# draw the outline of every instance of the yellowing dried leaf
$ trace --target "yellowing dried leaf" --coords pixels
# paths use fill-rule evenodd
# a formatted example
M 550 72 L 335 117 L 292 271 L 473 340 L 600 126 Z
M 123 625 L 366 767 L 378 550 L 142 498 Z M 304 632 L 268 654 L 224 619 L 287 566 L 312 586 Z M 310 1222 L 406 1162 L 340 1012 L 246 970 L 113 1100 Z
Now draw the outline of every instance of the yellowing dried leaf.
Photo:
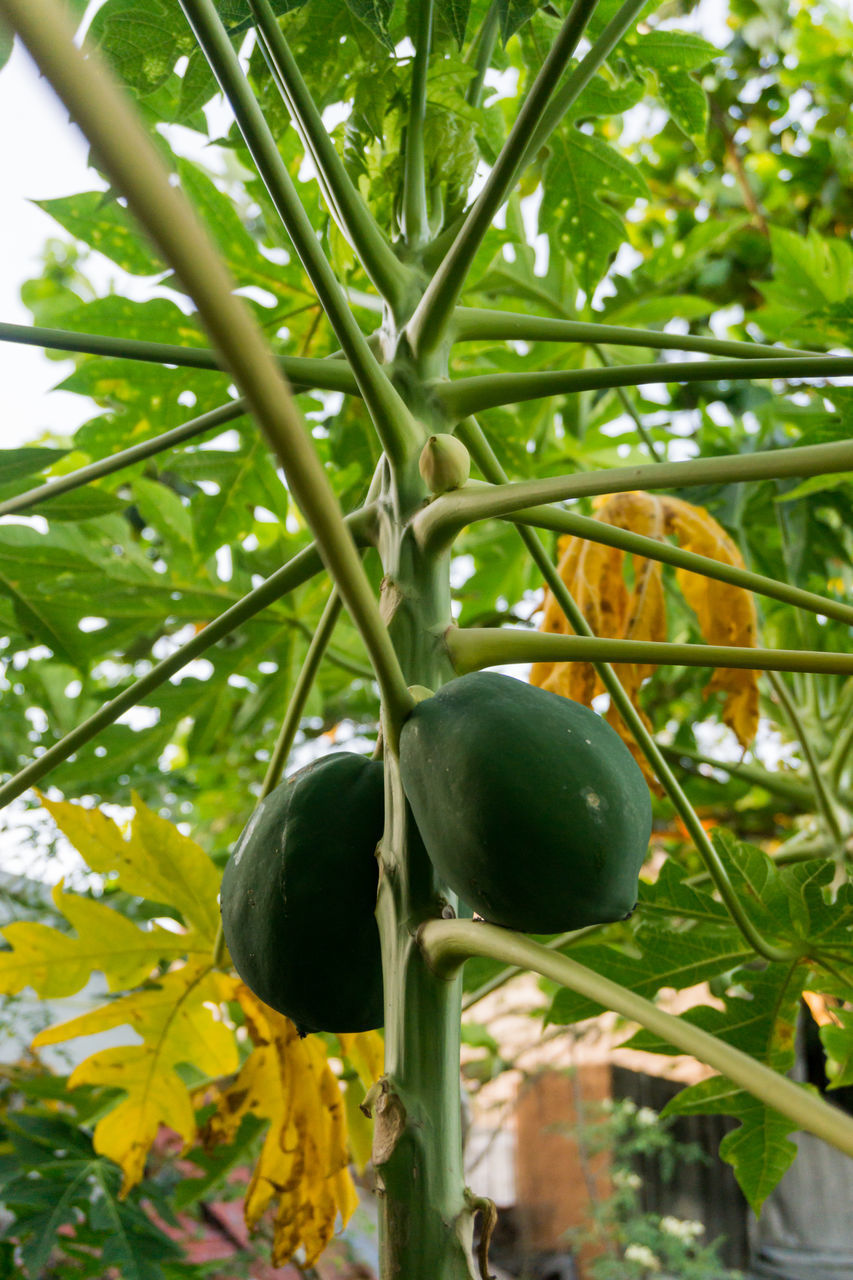
M 631 557 L 633 582 L 629 589 L 625 573 L 625 554 L 621 550 L 576 537 L 561 538 L 558 572 L 596 635 L 606 638 L 663 641 L 668 637 L 661 563 L 638 556 Z M 682 501 L 637 491 L 599 499 L 595 519 L 657 540 L 672 533 L 684 548 L 728 564 L 743 565 L 738 548 L 706 510 Z M 757 643 L 757 622 L 753 596 L 744 589 L 678 569 L 676 577 L 686 601 L 695 612 L 703 638 L 711 644 L 753 646 Z M 758 672 L 716 670 L 708 686 L 709 691 L 722 690 L 726 695 L 722 716 L 745 748 L 753 738 L 758 724 Z M 587 705 L 604 689 L 590 662 L 534 663 L 530 682 Z M 637 701 L 641 685 L 654 669 L 646 664 L 617 664 L 613 668 L 635 707 L 649 724 Z M 541 631 L 570 634 L 573 630 L 551 592 L 547 590 Z M 650 782 L 654 781 L 648 766 L 615 708 L 611 706 L 606 718 L 628 744 Z
M 40 1032 L 32 1043 L 37 1048 L 128 1024 L 141 1038 L 142 1044 L 100 1050 L 78 1065 L 69 1080 L 70 1087 L 88 1083 L 123 1089 L 127 1096 L 95 1125 L 94 1148 L 120 1165 L 124 1171 L 123 1195 L 142 1178 L 146 1156 L 162 1123 L 179 1132 L 187 1148 L 195 1140 L 196 1128 L 189 1092 L 175 1068 L 189 1062 L 209 1077 L 225 1075 L 237 1070 L 238 1056 L 233 1032 L 213 1011 L 224 1001 L 233 997 L 237 982 L 207 965 L 191 963 L 165 974 L 155 986 L 125 996 L 91 1012 Z
M 752 594 L 740 588 L 682 570 L 676 570 L 676 577 L 684 598 L 696 614 L 703 637 L 708 644 L 755 647 L 758 639 L 757 615 Z M 742 567 L 743 559 L 736 545 L 706 510 L 675 498 L 661 498 L 665 510 L 667 531 L 674 533 L 683 549 L 710 557 L 720 562 Z M 742 747 L 747 748 L 757 732 L 759 716 L 758 672 L 719 668 L 708 685 L 711 691 L 721 690 L 726 696 L 723 711 L 723 721 L 733 729 Z
M 141 928 L 106 904 L 74 894 L 64 893 L 60 883 L 53 890 L 54 903 L 76 931 L 76 938 L 38 922 L 19 922 L 8 925 L 1 931 L 13 950 L 0 953 L 0 991 L 11 995 L 29 985 L 44 999 L 70 996 L 82 988 L 93 971 L 104 972 L 111 990 L 126 990 L 146 980 L 160 960 L 179 958 L 187 953 L 187 936 L 173 933 L 155 925 Z
M 125 839 L 116 823 L 97 809 L 69 802 L 56 802 L 40 796 L 43 805 L 49 810 L 60 829 L 92 869 L 103 874 L 118 872 L 119 885 L 129 893 L 176 909 L 211 947 L 216 937 L 219 921 L 217 898 L 220 876 L 214 865 L 198 844 L 180 833 L 177 828 L 148 809 L 134 793 L 135 814 L 129 839 Z
M 292 1023 L 257 1000 L 247 988 L 241 987 L 237 992 L 254 1046 L 232 1085 L 220 1093 L 205 1135 L 210 1142 L 233 1140 L 244 1115 L 251 1113 L 271 1123 L 247 1192 L 244 1209 L 247 1224 L 251 1229 L 269 1206 L 275 1204 L 273 1265 L 284 1265 L 300 1245 L 304 1250 L 310 1267 L 332 1238 L 338 1213 L 346 1224 L 358 1201 L 348 1170 L 347 1130 L 343 1095 L 327 1060 L 324 1044 L 317 1036 L 300 1039 Z
M 342 1052 L 357 1073 L 366 1091 L 384 1072 L 384 1039 L 377 1030 L 355 1033 L 340 1033 L 338 1037 Z

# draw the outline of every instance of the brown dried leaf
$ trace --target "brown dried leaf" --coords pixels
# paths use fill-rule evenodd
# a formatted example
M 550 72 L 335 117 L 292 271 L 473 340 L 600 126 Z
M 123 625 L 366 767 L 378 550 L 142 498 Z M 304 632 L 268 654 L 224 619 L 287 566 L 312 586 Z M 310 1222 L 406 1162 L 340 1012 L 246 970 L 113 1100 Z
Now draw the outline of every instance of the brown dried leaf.
M 638 556 L 631 557 L 632 586 L 626 582 L 625 552 L 576 537 L 561 538 L 558 572 L 596 635 L 607 638 L 666 641 L 667 625 L 661 563 Z M 636 491 L 599 499 L 595 518 L 605 523 L 661 540 L 672 533 L 684 548 L 725 563 L 743 565 L 738 548 L 707 511 L 680 500 Z M 702 635 L 709 644 L 756 645 L 757 621 L 752 595 L 742 589 L 678 569 L 676 578 L 686 601 L 696 613 Z M 745 748 L 753 738 L 758 724 L 758 673 L 730 670 L 716 670 L 707 690 L 726 693 L 723 716 Z M 539 662 L 531 668 L 530 682 L 587 705 L 604 689 L 590 662 Z M 638 704 L 640 688 L 654 668 L 646 664 L 616 664 L 613 669 L 646 724 L 650 724 Z M 572 628 L 550 591 L 546 591 L 542 631 L 571 635 Z M 613 705 L 606 717 L 630 748 L 650 783 L 654 782 L 651 771 Z
M 684 598 L 696 614 L 703 637 L 708 644 L 755 647 L 758 637 L 757 615 L 753 595 L 741 588 L 682 570 L 676 570 L 676 577 Z M 735 543 L 706 510 L 676 498 L 666 497 L 661 499 L 665 514 L 667 532 L 673 533 L 683 549 L 743 568 L 743 559 Z M 744 750 L 748 747 L 757 732 L 759 716 L 758 672 L 729 669 L 717 669 L 708 687 L 709 692 L 720 690 L 726 695 L 723 711 L 724 722 L 732 728 Z

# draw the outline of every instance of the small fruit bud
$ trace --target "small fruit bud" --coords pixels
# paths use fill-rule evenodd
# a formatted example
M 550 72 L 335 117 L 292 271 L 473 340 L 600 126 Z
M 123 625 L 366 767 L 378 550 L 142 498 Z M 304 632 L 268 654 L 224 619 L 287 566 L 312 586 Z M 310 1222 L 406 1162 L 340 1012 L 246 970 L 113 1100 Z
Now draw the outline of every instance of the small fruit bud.
M 408 691 L 413 698 L 416 704 L 434 696 L 434 691 L 420 684 L 408 686 Z
M 432 493 L 437 495 L 462 486 L 467 482 L 470 474 L 470 457 L 464 445 L 452 435 L 442 433 L 431 436 L 427 441 L 420 456 L 419 463 L 420 473 Z

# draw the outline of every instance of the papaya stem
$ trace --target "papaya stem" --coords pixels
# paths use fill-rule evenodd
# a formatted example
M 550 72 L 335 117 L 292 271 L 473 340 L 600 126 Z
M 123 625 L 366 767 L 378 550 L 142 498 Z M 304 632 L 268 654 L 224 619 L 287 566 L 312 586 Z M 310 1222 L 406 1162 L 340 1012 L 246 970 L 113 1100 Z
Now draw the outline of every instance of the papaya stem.
M 691 334 L 682 335 L 663 331 L 605 324 L 498 310 L 461 307 L 455 309 L 453 323 L 453 342 L 479 340 L 519 340 L 531 342 L 574 342 L 592 345 L 638 346 L 669 351 L 693 351 L 716 356 L 729 356 L 739 358 L 816 356 L 821 353 L 767 344 L 730 340 Z
M 91 482 L 147 459 L 245 415 L 248 409 L 242 399 L 237 399 L 189 421 L 174 429 L 92 463 L 0 502 L 0 517 L 28 509 L 52 498 L 74 490 Z
M 539 513 L 528 509 L 538 505 L 641 489 L 675 488 L 716 483 L 746 482 L 787 477 L 806 477 L 828 473 L 853 471 L 853 442 L 843 441 L 809 446 L 792 446 L 745 455 L 727 455 L 676 462 L 652 463 L 586 473 L 507 483 L 490 487 L 470 483 L 461 489 L 441 496 L 420 512 L 413 523 L 418 538 L 425 545 L 446 545 L 466 525 L 482 519 L 512 516 L 534 517 Z
M 684 1052 L 709 1065 L 767 1105 L 781 1112 L 799 1128 L 815 1135 L 849 1156 L 853 1156 L 853 1120 L 803 1087 L 686 1020 L 667 1013 L 653 1003 L 579 963 L 510 930 L 481 922 L 458 920 L 432 920 L 423 924 L 417 933 L 419 945 L 436 971 L 452 978 L 467 958 L 477 956 L 500 960 L 540 974 L 635 1022 Z
M 420 249 L 426 240 L 428 231 L 428 214 L 425 179 L 426 175 L 424 129 L 426 110 L 428 66 L 432 41 L 433 19 L 433 0 L 421 0 L 417 10 L 417 31 L 405 144 L 403 198 L 403 229 L 407 245 L 412 249 Z
M 733 380 L 828 378 L 853 374 L 853 356 L 809 356 L 798 353 L 794 356 L 686 362 L 670 362 L 591 369 L 487 374 L 434 383 L 432 388 L 435 398 L 449 418 L 455 420 L 495 407 L 581 391 L 633 386 Z
M 540 661 L 598 661 L 756 670 L 841 674 L 853 674 L 853 654 L 803 650 L 778 650 L 737 646 L 717 646 L 700 643 L 681 644 L 556 634 L 509 628 L 453 628 L 446 633 L 446 643 L 455 667 L 460 674 L 504 663 L 522 663 Z
M 292 748 L 311 689 L 342 608 L 342 601 L 337 591 L 333 588 L 319 620 L 291 694 L 278 737 L 265 774 L 258 800 L 263 800 L 279 783 L 288 757 Z
M 228 367 L 218 353 L 209 348 L 199 348 L 39 327 L 0 323 L 0 340 L 48 349 L 174 365 L 184 367 L 226 372 Z M 355 376 L 347 363 L 340 358 L 330 357 L 317 358 L 279 355 L 277 359 L 294 392 L 314 388 L 359 395 L 359 391 Z

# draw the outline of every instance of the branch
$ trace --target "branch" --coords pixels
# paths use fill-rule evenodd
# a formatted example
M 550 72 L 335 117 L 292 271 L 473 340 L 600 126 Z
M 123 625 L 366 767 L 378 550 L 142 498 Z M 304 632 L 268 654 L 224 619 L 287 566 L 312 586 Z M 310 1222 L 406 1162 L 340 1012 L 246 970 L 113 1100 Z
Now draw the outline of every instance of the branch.
M 790 650 L 626 640 L 576 635 L 564 635 L 506 628 L 461 628 L 452 626 L 444 636 L 454 666 L 459 674 L 508 663 L 583 661 L 662 665 L 836 674 L 853 674 L 853 654 L 817 651 Z
M 616 393 L 624 409 L 635 425 L 636 430 L 641 440 L 646 446 L 653 461 L 660 462 L 666 460 L 666 445 L 660 450 L 642 420 L 632 401 L 623 387 L 617 387 Z M 593 344 L 592 349 L 601 364 L 606 367 L 612 367 L 612 362 L 599 344 Z
M 282 463 L 291 492 L 310 525 L 322 555 L 363 638 L 380 686 L 393 750 L 398 726 L 413 702 L 351 534 L 344 523 L 336 497 L 275 360 L 247 306 L 234 293 L 234 282 L 182 193 L 171 184 L 170 177 L 134 111 L 92 50 L 85 56 L 74 46 L 73 31 L 58 0 L 0 0 L 0 11 L 27 48 L 89 140 L 110 180 L 128 199 L 129 206 L 186 287 L 216 347 L 232 373 L 253 414 Z
M 402 304 L 408 271 L 400 262 L 349 176 L 325 127 L 320 114 L 267 0 L 249 0 L 249 6 L 255 19 L 260 47 L 301 139 L 314 164 L 324 196 L 333 216 L 357 255 L 371 281 L 396 313 Z
M 519 165 L 519 171 L 530 164 L 600 67 L 639 15 L 647 0 L 627 0 L 605 28 L 548 106 L 529 139 Z
M 333 588 L 309 645 L 302 667 L 294 685 L 280 730 L 262 785 L 259 800 L 264 799 L 278 784 L 295 739 L 313 684 L 342 608 L 342 602 L 337 591 Z
M 721 761 L 690 748 L 664 745 L 660 744 L 659 749 L 668 759 L 680 764 L 685 760 L 700 765 L 705 765 L 726 773 L 734 778 L 762 788 L 773 794 L 802 806 L 811 802 L 813 798 L 812 789 L 808 784 L 779 771 L 770 771 L 759 765 L 741 761 Z
M 696 485 L 732 483 L 853 471 L 853 442 L 843 441 L 811 446 L 795 446 L 743 455 L 724 455 L 720 457 L 607 469 L 601 471 L 513 483 L 491 487 L 470 482 L 463 488 L 435 499 L 412 521 L 417 537 L 423 544 L 447 542 L 464 526 L 478 520 L 509 516 L 536 521 L 547 512 L 529 508 L 543 504 L 638 489 L 679 488 Z
M 312 545 L 304 550 L 241 600 L 209 623 L 190 640 L 111 700 L 0 787 L 0 808 L 12 801 L 90 741 L 127 711 L 142 702 L 156 689 L 198 656 L 285 594 L 301 585 L 322 570 L 323 565 L 316 547 Z M 373 508 L 363 508 L 348 519 L 351 530 L 363 539 L 374 517 Z
M 637 1023 L 685 1053 L 714 1068 L 731 1081 L 791 1120 L 798 1128 L 814 1134 L 847 1155 L 853 1155 L 853 1119 L 803 1087 L 684 1019 L 668 1014 L 649 1001 L 571 959 L 511 931 L 481 922 L 454 920 L 430 920 L 417 932 L 419 945 L 433 967 L 448 977 L 469 957 L 476 956 L 497 959 L 540 974 Z
M 438 348 L 452 319 L 453 309 L 463 289 L 467 275 L 478 249 L 496 214 L 513 187 L 521 158 L 531 132 L 541 118 L 596 5 L 596 0 L 575 0 L 573 5 L 526 98 L 480 194 L 470 210 L 459 232 L 431 281 L 407 328 L 413 350 L 419 355 L 428 355 Z
M 502 0 L 492 0 L 476 38 L 470 46 L 469 53 L 476 51 L 475 66 L 475 74 L 466 91 L 466 102 L 474 108 L 481 105 L 486 73 L 489 69 L 499 29 Z
M 457 307 L 454 313 L 453 328 L 453 342 L 479 340 L 521 340 L 531 342 L 570 342 L 645 347 L 664 350 L 691 351 L 713 355 L 748 358 L 788 356 L 798 358 L 820 354 L 767 344 L 720 339 L 689 334 L 683 335 L 654 330 L 578 321 L 497 310 Z
M 558 395 L 617 387 L 746 379 L 752 380 L 773 378 L 792 379 L 849 376 L 853 371 L 853 356 L 811 356 L 798 354 L 784 357 L 685 362 L 663 362 L 615 367 L 604 369 L 562 370 L 523 373 L 489 374 L 432 383 L 434 395 L 448 418 L 456 421 L 490 408 Z
M 372 353 L 348 305 L 344 293 L 325 256 L 266 121 L 248 82 L 212 0 L 180 0 L 181 6 L 231 108 L 260 175 L 352 369 L 385 451 L 396 462 L 401 462 L 423 443 L 422 435 L 406 407 Z
M 0 503 L 0 517 L 24 510 L 153 456 L 245 415 L 247 407 L 242 399 L 237 399 L 187 422 L 172 430 L 88 465 L 10 498 Z
M 841 828 L 832 798 L 828 791 L 807 731 L 781 677 L 775 672 L 770 672 L 769 679 L 774 694 L 796 738 L 808 771 L 812 792 L 822 819 L 829 834 L 835 845 L 836 859 L 844 857 L 844 834 Z
M 188 347 L 44 328 L 0 323 L 0 340 L 59 350 L 210 370 L 227 371 L 227 367 L 221 357 L 212 349 Z M 313 358 L 277 356 L 280 366 L 290 382 L 294 393 L 311 388 L 357 394 L 359 390 L 354 374 L 346 363 L 333 357 Z
M 420 249 L 426 241 L 428 232 L 428 214 L 425 183 L 426 173 L 424 142 L 428 67 L 431 48 L 433 21 L 433 0 L 421 0 L 416 10 L 417 14 L 416 50 L 413 64 L 405 147 L 403 194 L 403 232 L 409 249 Z
M 585 517 L 556 506 L 536 508 L 504 517 L 518 524 L 527 524 L 618 548 L 629 553 L 668 564 L 766 596 L 814 613 L 832 618 L 848 625 L 853 625 L 853 606 L 743 568 L 688 551 L 671 543 L 639 534 L 590 517 Z

